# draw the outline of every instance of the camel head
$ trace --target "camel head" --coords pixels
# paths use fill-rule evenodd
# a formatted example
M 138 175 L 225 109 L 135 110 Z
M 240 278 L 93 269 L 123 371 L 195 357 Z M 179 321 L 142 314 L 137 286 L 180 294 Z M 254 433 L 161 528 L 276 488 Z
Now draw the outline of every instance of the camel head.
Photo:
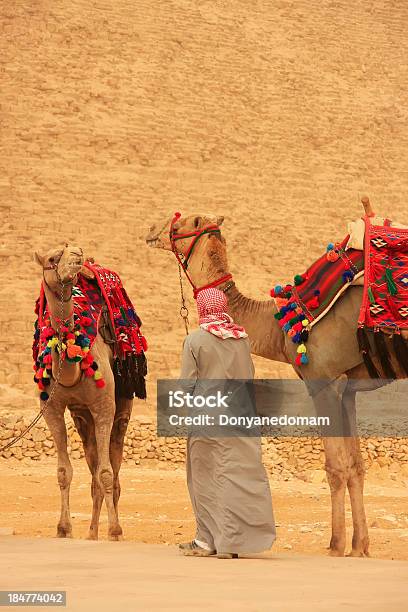
M 188 234 L 212 225 L 219 227 L 223 222 L 225 217 L 207 214 L 201 214 L 199 215 L 189 215 L 184 217 L 180 216 L 173 224 L 172 229 L 173 234 Z M 151 247 L 172 251 L 172 245 L 170 241 L 170 232 L 172 221 L 174 218 L 174 214 L 168 218 L 151 226 L 148 234 L 146 237 L 146 243 Z M 188 249 L 191 243 L 191 238 L 186 238 L 177 240 L 176 244 L 178 252 L 184 254 Z
M 151 227 L 145 242 L 152 247 L 177 252 L 183 261 L 183 266 L 186 271 L 188 266 L 188 275 L 195 287 L 201 287 L 225 275 L 227 271 L 227 263 L 225 241 L 218 230 L 223 221 L 224 217 L 207 214 L 183 216 L 174 215 Z M 172 242 L 170 238 L 170 231 L 173 238 Z
M 77 276 L 84 262 L 83 252 L 81 248 L 70 244 L 66 244 L 62 247 L 52 249 L 43 255 L 35 252 L 35 257 L 38 264 L 42 267 L 45 281 L 51 288 L 56 289 L 61 282 L 65 284 L 70 283 L 76 284 Z

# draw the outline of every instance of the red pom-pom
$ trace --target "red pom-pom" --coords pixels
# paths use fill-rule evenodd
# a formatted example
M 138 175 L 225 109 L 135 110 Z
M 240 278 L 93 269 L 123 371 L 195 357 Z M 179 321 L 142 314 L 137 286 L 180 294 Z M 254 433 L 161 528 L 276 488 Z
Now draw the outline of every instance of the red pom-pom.
M 275 292 L 274 288 L 272 288 L 269 293 L 271 294 L 269 295 L 273 298 L 277 296 L 275 296 Z
M 319 306 L 319 301 L 317 296 L 307 302 L 307 307 L 312 310 L 317 309 Z
M 94 370 L 92 368 L 88 367 L 84 370 L 84 372 L 87 377 L 91 377 L 94 376 Z
M 98 379 L 100 380 L 95 381 L 96 386 L 99 388 L 103 388 L 105 385 L 105 381 L 102 379 Z
M 89 317 L 83 316 L 80 320 L 81 325 L 85 327 L 87 327 L 91 325 L 92 323 L 92 319 Z
M 179 212 L 175 212 L 174 215 L 174 219 L 176 219 L 176 220 L 180 218 L 181 217 L 181 213 Z
M 295 361 L 296 365 L 301 365 L 301 360 L 302 354 L 298 354 L 296 357 Z
M 39 380 L 37 384 L 39 389 L 42 391 L 44 391 L 45 390 L 45 386 L 41 380 Z
M 67 333 L 66 339 L 68 340 L 73 339 L 75 340 L 75 334 L 71 333 L 73 332 L 68 332 L 70 333 Z
M 51 364 L 52 362 L 52 355 L 50 354 L 48 354 L 43 357 L 43 363 L 46 364 Z

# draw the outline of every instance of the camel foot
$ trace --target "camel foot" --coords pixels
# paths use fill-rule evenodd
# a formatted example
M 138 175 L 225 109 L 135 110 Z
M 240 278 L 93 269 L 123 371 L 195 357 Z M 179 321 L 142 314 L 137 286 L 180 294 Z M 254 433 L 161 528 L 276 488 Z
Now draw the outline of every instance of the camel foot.
M 109 540 L 112 541 L 122 541 L 123 539 L 123 535 L 121 534 L 110 534 L 108 537 Z
M 64 527 L 59 525 L 57 528 L 57 537 L 60 538 L 73 538 L 72 532 L 72 528 L 70 527 Z
M 118 523 L 118 525 L 114 527 L 111 527 L 108 531 L 108 539 L 111 541 L 118 541 L 123 540 L 123 532 L 121 527 Z
M 330 547 L 329 552 L 329 556 L 334 557 L 344 557 L 344 551 L 336 549 L 331 549 Z
M 92 533 L 90 532 L 86 538 L 87 540 L 91 540 L 96 541 L 98 540 L 98 534 Z
M 370 557 L 370 555 L 368 551 L 366 551 L 359 549 L 353 549 L 345 556 L 349 557 L 360 558 Z

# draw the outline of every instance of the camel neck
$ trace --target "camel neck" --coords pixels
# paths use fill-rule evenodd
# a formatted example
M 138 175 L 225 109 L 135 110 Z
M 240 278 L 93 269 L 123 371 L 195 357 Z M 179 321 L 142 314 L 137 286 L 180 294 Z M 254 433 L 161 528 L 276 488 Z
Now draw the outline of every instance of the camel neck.
M 72 297 L 65 302 L 65 300 L 61 309 L 61 300 L 58 299 L 52 288 L 44 284 L 44 290 L 50 314 L 50 321 L 53 329 L 58 333 L 62 321 L 69 329 L 73 328 L 74 324 L 73 301 Z M 59 382 L 66 387 L 70 387 L 76 384 L 80 380 L 81 374 L 80 363 L 69 363 L 64 361 L 61 368 Z M 55 349 L 52 349 L 53 376 L 56 377 L 58 371 L 59 355 Z M 68 290 L 71 291 L 71 286 Z
M 278 311 L 274 300 L 257 300 L 249 298 L 242 294 L 234 284 L 226 290 L 230 313 L 235 322 L 244 327 L 249 336 L 251 344 L 251 351 L 255 354 L 265 358 L 286 363 L 289 362 L 284 349 L 284 335 L 274 315 Z

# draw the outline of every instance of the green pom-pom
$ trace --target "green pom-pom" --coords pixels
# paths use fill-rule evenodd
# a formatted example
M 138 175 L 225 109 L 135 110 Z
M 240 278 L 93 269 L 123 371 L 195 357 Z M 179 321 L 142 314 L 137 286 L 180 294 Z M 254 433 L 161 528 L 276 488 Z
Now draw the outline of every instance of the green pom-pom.
M 292 318 L 289 321 L 289 323 L 291 326 L 298 322 L 298 317 L 296 316 Z
M 297 286 L 303 283 L 304 281 L 304 280 L 303 276 L 299 275 L 296 275 L 294 278 L 294 282 L 296 286 Z
M 281 320 L 283 318 L 283 314 L 280 312 L 278 312 L 274 314 L 274 318 L 277 320 Z

